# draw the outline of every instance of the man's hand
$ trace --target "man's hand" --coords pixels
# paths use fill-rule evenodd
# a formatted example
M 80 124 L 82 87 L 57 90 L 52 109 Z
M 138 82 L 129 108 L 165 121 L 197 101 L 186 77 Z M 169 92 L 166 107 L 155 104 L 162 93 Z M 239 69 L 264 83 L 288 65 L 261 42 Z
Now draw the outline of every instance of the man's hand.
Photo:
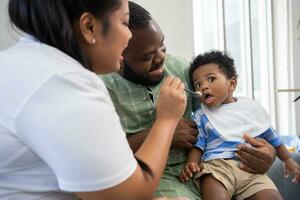
M 196 123 L 194 121 L 185 119 L 181 119 L 178 123 L 177 127 L 174 134 L 171 147 L 174 148 L 181 148 L 188 149 L 192 148 L 195 143 L 197 139 L 198 132 Z
M 238 146 L 239 150 L 237 152 L 237 156 L 241 162 L 240 163 L 239 167 L 244 170 L 248 172 L 258 174 L 256 173 L 262 174 L 267 172 L 273 163 L 274 160 L 276 156 L 276 152 L 274 148 L 268 142 L 263 139 L 259 138 L 253 138 L 245 134 L 244 137 L 245 141 L 251 145 L 246 144 L 242 144 Z

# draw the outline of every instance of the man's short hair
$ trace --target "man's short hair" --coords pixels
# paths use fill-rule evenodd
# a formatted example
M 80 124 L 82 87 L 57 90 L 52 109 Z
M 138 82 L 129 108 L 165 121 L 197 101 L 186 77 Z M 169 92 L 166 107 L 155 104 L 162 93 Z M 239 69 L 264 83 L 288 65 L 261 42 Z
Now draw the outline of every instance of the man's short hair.
M 136 3 L 129 1 L 129 9 L 130 13 L 129 26 L 130 29 L 142 29 L 148 27 L 150 20 L 151 22 L 152 17 L 150 13 L 145 9 Z

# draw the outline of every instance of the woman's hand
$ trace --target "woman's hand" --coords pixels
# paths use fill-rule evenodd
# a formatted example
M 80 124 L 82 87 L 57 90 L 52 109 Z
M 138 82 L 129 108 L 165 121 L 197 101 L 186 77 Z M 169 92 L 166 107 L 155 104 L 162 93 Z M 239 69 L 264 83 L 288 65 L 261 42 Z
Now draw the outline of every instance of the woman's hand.
M 276 156 L 276 152 L 272 145 L 271 145 L 266 141 L 264 139 L 251 137 L 245 134 L 244 137 L 245 141 L 251 145 L 245 144 L 240 144 L 238 147 L 237 156 L 241 162 L 240 163 L 239 167 L 242 169 L 251 173 L 259 174 L 263 174 L 267 172 L 273 163 Z
M 184 89 L 184 84 L 179 78 L 170 76 L 168 77 L 167 77 L 160 90 L 159 95 L 157 101 L 157 119 L 162 118 L 179 120 L 182 116 L 186 107 L 186 95 Z

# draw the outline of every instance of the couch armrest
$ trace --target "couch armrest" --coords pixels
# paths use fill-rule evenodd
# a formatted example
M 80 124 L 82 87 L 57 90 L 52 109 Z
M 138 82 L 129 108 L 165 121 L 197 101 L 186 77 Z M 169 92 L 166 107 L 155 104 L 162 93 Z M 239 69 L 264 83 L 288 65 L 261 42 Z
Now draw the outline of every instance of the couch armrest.
M 277 157 L 271 168 L 267 173 L 276 185 L 283 198 L 283 199 L 288 200 L 300 199 L 300 183 L 298 184 L 292 183 L 293 176 L 292 178 L 291 176 L 287 178 L 284 177 L 283 165 L 283 161 L 282 163 Z M 300 164 L 300 153 L 292 153 L 292 156 L 295 161 Z

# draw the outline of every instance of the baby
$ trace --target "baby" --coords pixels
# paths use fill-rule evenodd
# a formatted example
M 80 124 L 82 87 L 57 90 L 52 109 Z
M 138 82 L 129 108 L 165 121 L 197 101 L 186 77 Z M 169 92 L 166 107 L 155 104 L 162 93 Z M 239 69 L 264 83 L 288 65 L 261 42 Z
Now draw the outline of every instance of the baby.
M 266 174 L 254 174 L 246 172 L 238 167 L 239 161 L 235 154 L 238 145 L 245 142 L 243 137 L 245 133 L 253 137 L 263 138 L 276 148 L 277 156 L 284 162 L 286 170 L 295 175 L 294 182 L 300 181 L 300 167 L 291 157 L 288 151 L 275 131 L 271 126 L 269 118 L 265 110 L 257 103 L 250 99 L 242 97 L 234 97 L 233 93 L 237 85 L 237 75 L 233 60 L 225 53 L 217 51 L 213 51 L 196 57 L 192 62 L 189 73 L 191 82 L 195 90 L 202 93 L 201 103 L 195 111 L 193 117 L 198 127 L 199 134 L 198 139 L 194 147 L 190 150 L 187 162 L 180 175 L 181 181 L 185 182 L 194 176 L 195 182 L 202 194 L 203 200 L 221 200 L 230 199 L 234 196 L 237 200 L 242 199 L 254 199 L 273 200 L 282 199 L 275 185 Z

